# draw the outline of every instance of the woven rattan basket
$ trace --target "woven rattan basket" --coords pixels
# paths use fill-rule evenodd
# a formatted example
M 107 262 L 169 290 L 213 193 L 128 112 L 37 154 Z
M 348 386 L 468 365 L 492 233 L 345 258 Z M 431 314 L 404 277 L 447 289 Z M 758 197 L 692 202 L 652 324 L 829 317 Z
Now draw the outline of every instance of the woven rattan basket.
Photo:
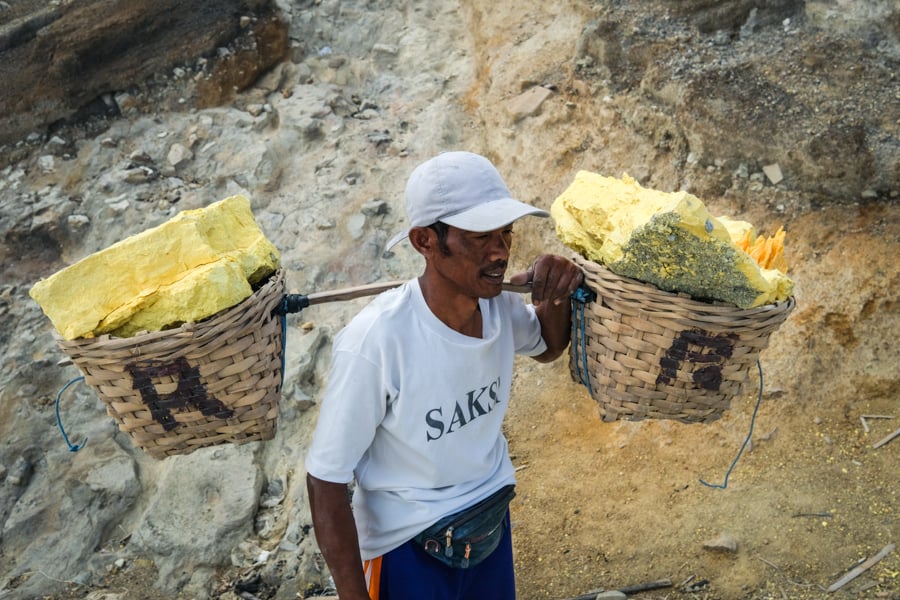
M 683 295 L 667 292 L 645 283 L 617 275 L 604 266 L 576 255 L 574 259 L 583 269 L 586 287 L 596 294 L 596 299 L 574 304 L 570 366 L 572 377 L 586 386 L 597 403 L 603 421 L 638 420 L 648 418 L 673 419 L 685 422 L 707 422 L 719 419 L 747 382 L 760 354 L 768 345 L 770 335 L 785 321 L 795 304 L 794 299 L 750 309 L 741 309 L 729 304 L 702 302 Z
M 279 270 L 246 300 L 207 319 L 168 330 L 141 334 L 127 338 L 104 336 L 90 339 L 62 340 L 58 342 L 107 406 L 107 411 L 118 423 L 119 429 L 130 436 L 134 444 L 156 458 L 189 453 L 198 448 L 220 444 L 267 440 L 274 437 L 282 382 L 282 318 L 272 312 L 284 298 L 284 275 Z

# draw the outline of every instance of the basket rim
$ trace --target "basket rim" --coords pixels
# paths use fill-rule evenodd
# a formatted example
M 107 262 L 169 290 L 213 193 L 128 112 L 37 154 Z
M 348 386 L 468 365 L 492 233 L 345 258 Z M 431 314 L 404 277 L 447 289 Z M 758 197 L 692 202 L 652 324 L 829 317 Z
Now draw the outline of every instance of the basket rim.
M 575 253 L 572 258 L 585 272 L 585 284 L 591 284 L 588 274 L 594 275 L 612 286 L 622 286 L 619 290 L 612 289 L 619 297 L 629 299 L 645 305 L 645 309 L 654 310 L 652 302 L 664 302 L 669 308 L 673 304 L 698 312 L 719 316 L 739 314 L 744 318 L 765 314 L 775 314 L 792 310 L 796 304 L 796 299 L 793 295 L 781 301 L 743 309 L 732 303 L 721 301 L 709 301 L 699 300 L 683 292 L 670 292 L 659 288 L 651 283 L 645 282 L 615 273 L 608 266 L 586 258 L 579 253 Z M 672 310 L 662 307 L 658 310 Z M 611 287 L 604 287 L 608 292 Z

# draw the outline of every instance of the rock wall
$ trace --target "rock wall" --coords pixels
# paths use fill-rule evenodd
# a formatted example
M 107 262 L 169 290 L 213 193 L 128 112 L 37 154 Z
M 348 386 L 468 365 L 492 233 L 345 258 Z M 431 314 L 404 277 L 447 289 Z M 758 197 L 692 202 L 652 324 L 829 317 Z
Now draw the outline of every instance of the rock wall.
M 248 17 L 261 17 L 264 24 L 275 10 L 269 0 L 200 0 L 196 2 L 128 0 L 74 0 L 65 3 L 15 2 L 6 10 L 0 9 L 0 130 L 0 143 L 15 141 L 58 121 L 95 113 L 115 114 L 119 111 L 113 94 L 133 87 L 156 75 L 169 73 L 176 66 L 195 63 L 202 58 L 217 59 L 217 49 L 226 47 L 242 36 L 256 39 L 253 65 L 244 64 L 231 71 L 224 94 L 220 89 L 200 100 L 201 105 L 216 104 L 248 85 L 261 73 L 283 58 L 287 49 L 285 28 L 282 24 L 280 36 L 253 26 Z

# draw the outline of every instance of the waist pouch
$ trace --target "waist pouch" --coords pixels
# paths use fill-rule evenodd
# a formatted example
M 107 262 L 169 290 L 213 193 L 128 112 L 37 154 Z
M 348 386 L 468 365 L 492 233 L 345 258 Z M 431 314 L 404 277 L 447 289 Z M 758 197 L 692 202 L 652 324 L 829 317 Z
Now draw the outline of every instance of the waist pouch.
M 487 498 L 468 508 L 443 518 L 413 538 L 415 543 L 431 556 L 454 568 L 468 568 L 476 565 L 489 556 L 497 547 L 506 527 L 506 517 L 509 504 L 515 495 L 514 485 L 507 485 Z

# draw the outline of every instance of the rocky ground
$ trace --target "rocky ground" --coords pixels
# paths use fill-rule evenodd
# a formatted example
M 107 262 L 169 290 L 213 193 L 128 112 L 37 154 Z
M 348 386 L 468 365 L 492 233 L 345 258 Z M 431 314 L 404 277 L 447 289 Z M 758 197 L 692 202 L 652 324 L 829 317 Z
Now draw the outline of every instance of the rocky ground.
M 587 390 L 571 380 L 565 358 L 546 366 L 519 361 L 507 431 L 519 478 L 519 494 L 512 506 L 520 599 L 559 600 L 668 578 L 672 586 L 633 594 L 642 598 L 900 598 L 900 553 L 896 549 L 833 593 L 825 589 L 898 540 L 898 440 L 875 447 L 900 426 L 898 274 L 900 239 L 900 52 L 897 9 L 888 2 L 694 2 L 444 3 L 281 2 L 292 45 L 290 58 L 222 107 L 196 108 L 195 64 L 114 94 L 119 114 L 35 134 L 0 151 L 0 253 L 3 372 L 0 376 L 0 598 L 294 598 L 326 593 L 328 580 L 315 546 L 304 496 L 302 460 L 328 355 L 328 341 L 363 301 L 314 306 L 289 320 L 287 376 L 276 438 L 264 444 L 228 445 L 156 462 L 113 427 L 92 390 L 76 386 L 60 404 L 69 435 L 86 448 L 71 454 L 56 427 L 54 400 L 59 389 L 76 374 L 54 342 L 49 324 L 26 294 L 30 284 L 79 258 L 191 208 L 240 192 L 249 196 L 261 226 L 282 251 L 290 288 L 303 293 L 413 276 L 420 266 L 406 245 L 384 255 L 383 242 L 401 226 L 404 176 L 420 161 L 443 149 L 466 148 L 490 155 L 519 197 L 547 208 L 580 168 L 616 176 L 626 171 L 647 186 L 665 190 L 688 189 L 715 212 L 749 220 L 767 234 L 783 224 L 798 306 L 763 354 L 762 401 L 751 384 L 720 420 L 702 425 L 652 420 L 603 423 Z M 517 228 L 515 270 L 541 251 L 565 252 L 548 223 L 530 220 Z M 751 442 L 734 462 L 752 427 Z

